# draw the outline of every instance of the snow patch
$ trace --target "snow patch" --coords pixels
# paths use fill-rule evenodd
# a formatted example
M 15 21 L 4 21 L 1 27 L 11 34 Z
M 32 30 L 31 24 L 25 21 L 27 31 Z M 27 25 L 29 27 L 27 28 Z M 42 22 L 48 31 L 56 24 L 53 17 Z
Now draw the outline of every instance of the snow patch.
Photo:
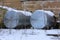
M 0 40 L 55 40 L 53 38 L 55 37 L 51 38 L 53 37 L 51 35 L 50 37 L 45 34 L 47 33 L 45 32 L 50 31 L 52 30 L 44 30 L 32 29 L 20 29 L 22 30 L 13 29 L 9 30 L 11 29 L 1 29 L 0 34 Z M 33 32 L 33 36 L 32 34 Z M 54 32 L 55 32 L 55 31 L 54 30 Z M 10 34 L 10 32 L 11 32 L 11 33 Z

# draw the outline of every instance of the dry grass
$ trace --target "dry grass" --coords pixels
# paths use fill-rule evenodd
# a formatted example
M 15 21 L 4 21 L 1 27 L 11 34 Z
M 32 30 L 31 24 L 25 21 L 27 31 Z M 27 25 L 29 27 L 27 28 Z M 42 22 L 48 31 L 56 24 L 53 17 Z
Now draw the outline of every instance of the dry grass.
M 3 26 L 2 22 L 3 24 L 3 19 L 6 12 L 6 10 L 1 8 L 0 9 L 0 26 Z

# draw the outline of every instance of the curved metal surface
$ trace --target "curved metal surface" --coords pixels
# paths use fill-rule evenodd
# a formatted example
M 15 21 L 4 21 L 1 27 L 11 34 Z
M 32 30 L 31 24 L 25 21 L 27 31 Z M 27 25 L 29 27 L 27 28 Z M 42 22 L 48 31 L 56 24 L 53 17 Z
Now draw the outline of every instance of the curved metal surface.
M 7 28 L 14 28 L 19 25 L 29 25 L 30 23 L 30 19 L 31 14 L 30 12 L 26 12 L 26 14 L 25 13 L 24 11 L 20 12 L 22 11 L 17 12 L 13 11 L 7 11 L 7 12 L 4 18 L 4 23 Z M 30 15 L 25 15 L 28 14 L 30 14 Z
M 42 11 L 35 11 L 32 15 L 30 20 L 32 27 L 36 28 L 40 29 L 38 28 L 43 28 L 47 26 L 51 26 L 53 22 L 52 20 L 54 20 L 52 16 L 48 15 L 46 12 Z
M 22 13 L 23 12 L 18 12 L 19 20 L 19 24 L 17 25 L 29 25 L 30 23 L 30 17 L 32 16 L 27 16 Z M 28 14 L 29 14 L 29 13 L 28 12 Z
M 4 19 L 4 23 L 7 28 L 15 28 L 18 24 L 18 16 L 16 12 L 12 11 L 7 11 L 7 13 L 5 15 Z

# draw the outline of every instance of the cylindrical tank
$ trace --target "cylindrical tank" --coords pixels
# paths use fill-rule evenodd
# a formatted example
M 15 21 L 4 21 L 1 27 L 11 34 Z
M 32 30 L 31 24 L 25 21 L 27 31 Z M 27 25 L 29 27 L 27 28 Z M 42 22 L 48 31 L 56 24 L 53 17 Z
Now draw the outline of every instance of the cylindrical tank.
M 6 15 L 5 13 L 4 21 L 4 25 L 8 28 L 14 28 L 19 25 L 29 25 L 30 24 L 30 20 L 31 13 L 26 11 L 27 12 L 23 11 L 18 11 L 20 12 L 16 11 L 18 12 L 12 11 L 7 11 Z M 30 15 L 28 15 L 29 13 Z
M 48 26 L 48 27 L 53 25 L 54 21 L 54 19 L 52 15 L 51 17 L 48 13 L 50 12 L 46 12 L 42 10 L 36 10 L 32 15 L 30 21 L 33 28 L 37 28 L 38 29 L 43 28 Z

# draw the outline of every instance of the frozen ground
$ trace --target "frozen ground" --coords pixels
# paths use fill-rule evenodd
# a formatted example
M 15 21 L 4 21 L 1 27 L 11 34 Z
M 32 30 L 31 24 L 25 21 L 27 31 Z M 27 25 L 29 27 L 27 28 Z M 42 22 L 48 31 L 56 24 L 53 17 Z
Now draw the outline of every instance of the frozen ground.
M 17 30 L 13 29 L 9 30 L 11 29 L 0 29 L 0 40 L 58 40 L 58 38 L 53 36 L 47 36 L 47 34 L 53 34 L 51 33 L 55 34 L 56 32 L 56 34 L 60 33 L 60 30 L 41 30 L 33 29 L 35 30 L 31 29 L 21 29 L 19 30 L 15 29 Z

